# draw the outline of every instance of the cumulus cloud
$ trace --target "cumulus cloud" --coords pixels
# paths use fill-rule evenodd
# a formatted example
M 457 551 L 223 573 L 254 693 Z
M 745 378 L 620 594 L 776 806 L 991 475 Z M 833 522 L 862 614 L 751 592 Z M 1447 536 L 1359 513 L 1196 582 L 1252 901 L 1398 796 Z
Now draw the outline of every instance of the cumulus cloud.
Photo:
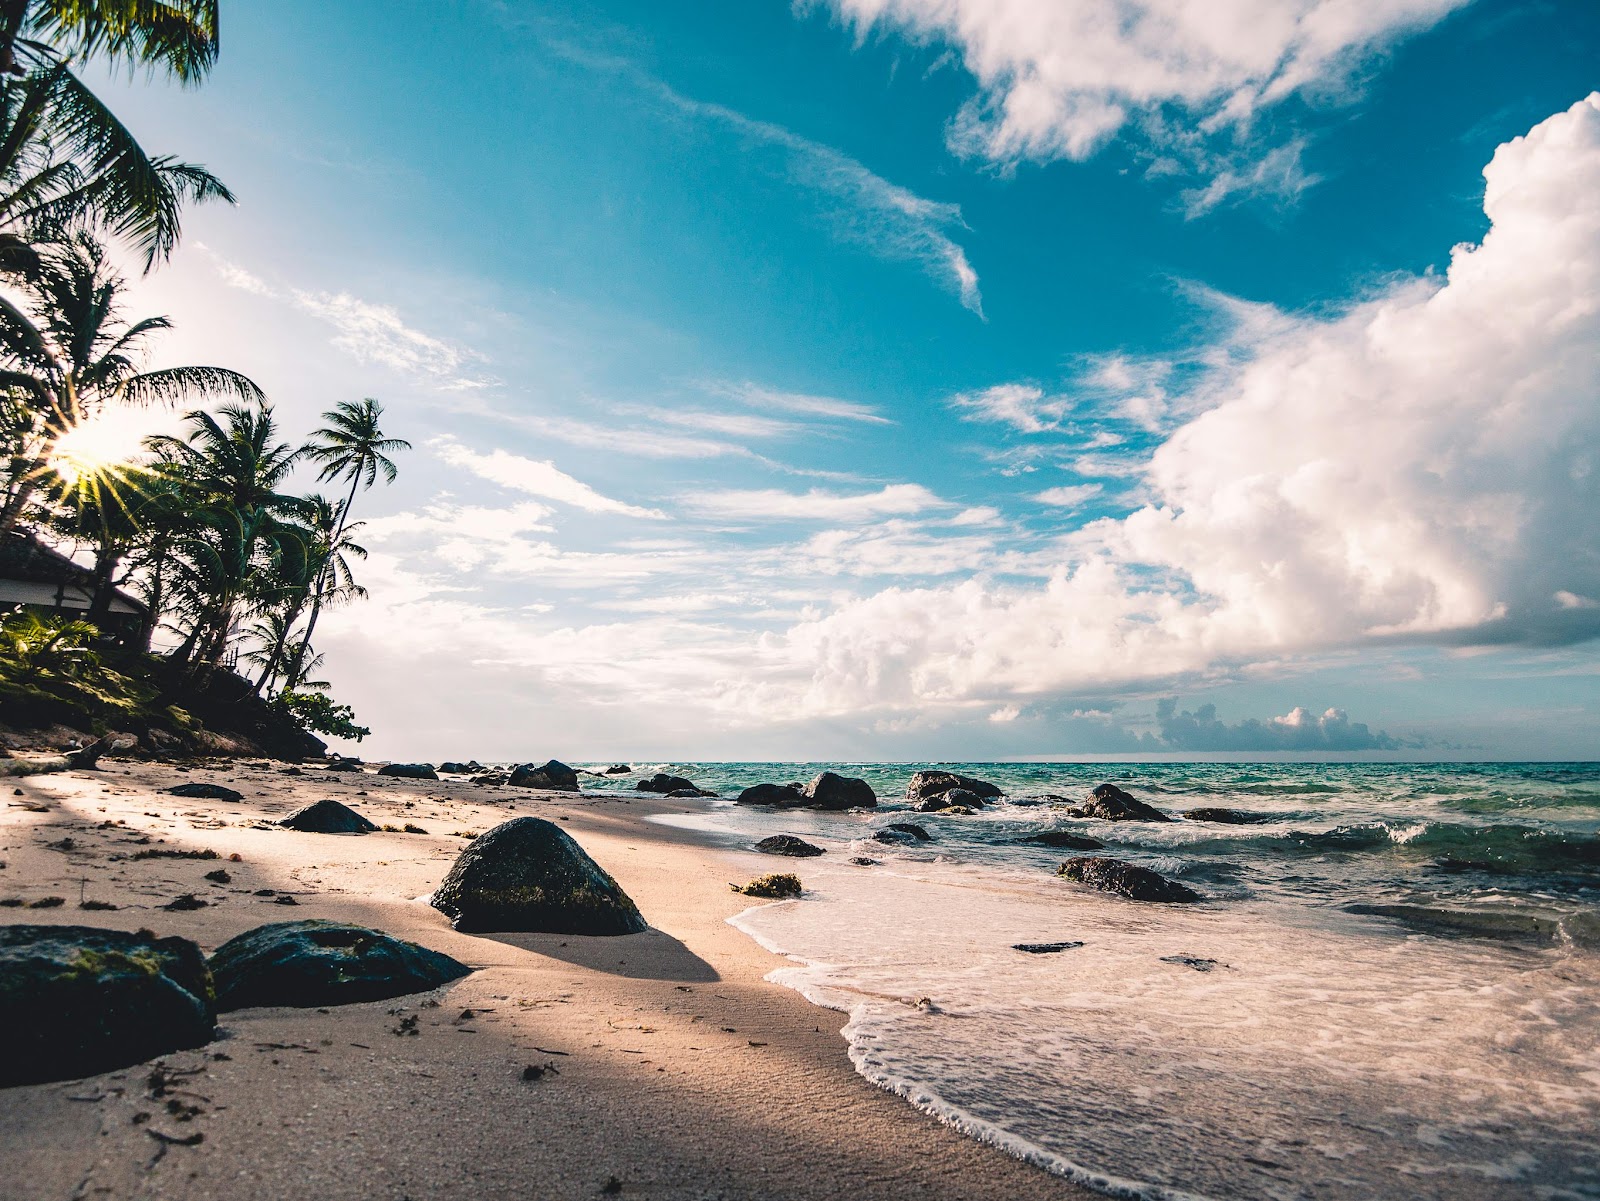
M 1047 489 L 1035 495 L 1034 499 L 1043 504 L 1072 509 L 1078 508 L 1103 492 L 1103 485 L 1096 483 L 1060 486 Z
M 435 439 L 430 444 L 441 460 L 503 487 L 562 503 L 588 512 L 613 514 L 650 519 L 665 519 L 667 515 L 659 510 L 640 507 L 602 495 L 590 486 L 557 469 L 552 462 L 532 460 L 497 448 L 488 454 L 476 453 L 448 436 Z
M 1250 323 L 1249 344 L 1218 360 L 1187 402 L 1204 412 L 1174 430 L 1143 469 L 1150 502 L 1126 518 L 1095 521 L 1076 534 L 1045 588 L 1001 586 L 976 577 L 947 587 L 889 589 L 773 636 L 770 653 L 794 664 L 802 710 L 849 709 L 869 698 L 904 704 L 1057 691 L 1074 687 L 1170 677 L 1338 646 L 1428 642 L 1470 645 L 1561 642 L 1600 636 L 1600 611 L 1571 600 L 1600 595 L 1600 299 L 1600 99 L 1598 92 L 1499 148 L 1484 173 L 1490 229 L 1481 245 L 1456 247 L 1446 276 L 1405 281 L 1337 315 Z
M 1161 741 L 1172 749 L 1187 752 L 1272 752 L 1395 750 L 1402 745 L 1385 733 L 1373 733 L 1365 723 L 1352 723 L 1345 711 L 1331 707 L 1319 716 L 1299 706 L 1288 714 L 1263 721 L 1252 718 L 1230 725 L 1218 719 L 1215 705 L 1206 704 L 1194 711 L 1178 711 L 1176 698 L 1158 701 L 1156 716 Z
M 859 522 L 893 514 L 913 514 L 932 508 L 946 507 L 947 503 L 921 485 L 897 484 L 870 493 L 845 494 L 815 489 L 799 494 L 773 489 L 708 491 L 684 498 L 685 507 L 703 515 L 732 520 L 836 521 Z
M 1132 123 L 1161 151 L 1156 170 L 1204 170 L 1215 182 L 1186 199 L 1191 208 L 1203 207 L 1241 189 L 1293 190 L 1308 183 L 1293 147 L 1276 147 L 1254 163 L 1230 165 L 1218 141 L 1246 142 L 1260 114 L 1291 96 L 1317 99 L 1339 94 L 1354 72 L 1405 36 L 1432 25 L 1470 0 L 1212 0 L 1204 5 L 1174 0 L 827 0 L 828 7 L 863 35 L 876 29 L 952 47 L 977 85 L 977 93 L 953 119 L 949 132 L 953 149 L 998 163 L 1087 158 Z

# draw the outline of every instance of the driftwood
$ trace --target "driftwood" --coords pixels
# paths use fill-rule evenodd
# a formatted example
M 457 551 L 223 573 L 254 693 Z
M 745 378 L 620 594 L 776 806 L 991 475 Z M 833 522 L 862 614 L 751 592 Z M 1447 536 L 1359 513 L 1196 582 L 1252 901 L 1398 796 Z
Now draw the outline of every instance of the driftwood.
M 109 734 L 80 749 L 53 756 L 29 757 L 16 757 L 0 760 L 0 777 L 14 777 L 64 771 L 94 769 L 99 758 L 119 745 Z

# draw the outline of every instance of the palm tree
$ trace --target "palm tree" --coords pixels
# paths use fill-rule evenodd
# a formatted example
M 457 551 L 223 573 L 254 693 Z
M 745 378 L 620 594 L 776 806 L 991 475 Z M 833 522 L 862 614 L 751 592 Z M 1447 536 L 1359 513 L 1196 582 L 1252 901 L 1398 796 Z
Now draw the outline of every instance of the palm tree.
M 189 632 L 174 658 L 181 665 L 190 661 L 217 664 L 252 587 L 260 583 L 263 560 L 304 555 L 307 550 L 293 520 L 305 515 L 305 501 L 280 490 L 304 451 L 279 441 L 272 407 L 265 405 L 224 405 L 216 416 L 201 410 L 187 414 L 188 437 L 161 435 L 146 440 L 150 450 L 168 457 L 183 480 L 195 530 L 175 543 L 172 551 L 185 567 L 179 590 L 188 608 Z
M 141 468 L 120 464 L 87 469 L 56 482 L 54 529 L 75 541 L 90 543 L 94 556 L 91 603 L 83 618 L 103 630 L 117 584 L 117 568 L 145 534 L 144 510 L 159 493 L 149 472 Z
M 9 74 L 58 61 L 63 57 L 81 60 L 100 55 L 127 66 L 161 67 L 184 84 L 199 82 L 214 64 L 219 48 L 219 0 L 0 0 L 0 72 Z
M 380 426 L 384 406 L 371 397 L 358 402 L 341 402 L 322 415 L 327 424 L 315 431 L 304 451 L 305 457 L 321 465 L 318 480 L 349 479 L 350 489 L 341 504 L 330 542 L 336 546 L 343 535 L 358 491 L 372 488 L 381 473 L 386 483 L 394 483 L 399 468 L 389 456 L 411 448 L 408 440 L 385 437 Z M 328 584 L 326 576 L 318 580 L 304 637 L 295 652 L 286 675 L 291 688 L 304 672 L 302 662 L 318 620 Z
M 261 402 L 265 396 L 249 378 L 225 368 L 196 366 L 140 370 L 148 336 L 172 327 L 163 315 L 125 323 L 117 300 L 126 283 L 109 268 L 104 247 L 82 232 L 42 252 L 27 284 L 28 312 L 0 295 L 0 384 L 10 407 L 8 493 L 0 510 L 0 531 L 13 529 L 38 488 L 51 475 L 51 449 L 66 432 L 95 416 L 106 403 L 170 403 L 189 398 L 214 396 Z

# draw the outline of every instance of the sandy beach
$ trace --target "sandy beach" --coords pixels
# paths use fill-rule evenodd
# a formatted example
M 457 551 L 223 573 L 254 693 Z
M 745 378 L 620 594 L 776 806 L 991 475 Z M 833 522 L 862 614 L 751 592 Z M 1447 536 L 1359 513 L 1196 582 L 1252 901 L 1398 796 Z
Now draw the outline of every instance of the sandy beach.
M 109 760 L 99 772 L 19 778 L 0 818 L 0 898 L 63 898 L 59 907 L 6 909 L 5 921 L 92 925 L 189 937 L 207 950 L 264 922 L 321 917 L 360 922 L 447 953 L 477 970 L 437 992 L 325 1010 L 249 1009 L 222 1015 L 216 1043 L 87 1080 L 0 1090 L 0 1198 L 33 1201 L 75 1198 L 574 1198 L 613 1195 L 665 1198 L 1039 1198 L 1089 1195 L 943 1126 L 859 1077 L 848 1061 L 838 1015 L 762 978 L 782 963 L 724 921 L 748 905 L 727 884 L 775 869 L 771 857 L 717 848 L 646 817 L 682 808 L 675 800 L 563 795 L 452 782 L 412 782 L 267 763 L 183 767 Z M 557 819 L 638 903 L 651 930 L 618 938 L 460 934 L 422 902 L 473 833 L 520 814 Z M 344 800 L 380 824 L 428 831 L 349 836 L 296 833 L 270 823 L 322 796 Z M 185 782 L 221 782 L 245 794 L 239 803 L 178 798 L 164 790 Z M 206 905 L 172 912 L 163 907 L 189 893 Z M 133 856 L 211 850 L 218 859 Z M 119 906 L 85 912 L 79 900 Z M 226 884 L 204 878 L 221 867 Z

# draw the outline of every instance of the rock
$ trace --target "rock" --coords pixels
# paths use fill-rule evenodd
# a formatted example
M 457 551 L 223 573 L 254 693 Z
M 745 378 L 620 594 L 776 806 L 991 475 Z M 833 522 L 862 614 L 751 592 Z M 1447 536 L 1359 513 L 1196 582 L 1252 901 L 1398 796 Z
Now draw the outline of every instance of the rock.
M 630 766 L 625 764 L 613 764 L 604 769 L 601 774 L 609 776 L 630 774 L 632 770 Z
M 210 799 L 232 802 L 237 802 L 243 800 L 243 793 L 219 784 L 199 783 L 187 783 L 166 789 L 169 794 L 187 798 Z
M 685 778 L 659 772 L 638 782 L 635 787 L 638 791 L 666 794 L 685 789 L 696 789 L 696 784 Z
M 1172 820 L 1168 815 L 1138 800 L 1114 784 L 1104 783 L 1094 789 L 1087 804 L 1070 812 L 1075 816 L 1113 821 L 1134 820 L 1166 822 Z
M 942 798 L 936 798 L 919 806 L 919 811 L 946 816 L 971 816 L 977 812 L 974 808 L 962 805 L 935 807 L 941 805 Z
M 730 884 L 732 890 L 745 896 L 773 899 L 786 899 L 800 896 L 804 889 L 798 877 L 792 874 L 780 873 L 760 877 L 742 886 Z
M 312 832 L 328 834 L 363 834 L 376 831 L 378 827 L 366 818 L 347 806 L 333 799 L 322 799 L 301 808 L 279 822 L 281 826 L 303 832 Z
M 492 785 L 504 785 L 508 783 L 510 777 L 505 773 L 487 773 L 474 776 L 469 780 L 472 784 L 481 786 Z
M 577 773 L 570 767 L 558 761 L 551 760 L 540 766 L 526 764 L 515 767 L 508 780 L 509 785 L 546 790 L 576 792 L 580 791 Z
M 914 845 L 920 842 L 929 841 L 932 836 L 921 826 L 910 823 L 893 823 L 873 833 L 873 839 L 881 843 L 896 845 Z
M 483 766 L 475 761 L 465 762 L 447 761 L 440 763 L 438 771 L 452 774 L 468 775 L 484 771 Z
M 1221 824 L 1255 824 L 1274 821 L 1279 816 L 1275 814 L 1246 811 L 1215 807 L 1187 810 L 1181 815 L 1189 820 Z
M 1065 831 L 1045 831 L 1018 839 L 1021 844 L 1038 844 L 1055 848 L 1079 850 L 1102 850 L 1105 844 L 1095 839 Z
M 1063 942 L 1013 944 L 1012 949 L 1031 954 L 1051 954 L 1078 948 L 1085 944 L 1081 941 L 1061 941 Z
M 875 792 L 867 782 L 861 779 L 844 777 L 826 770 L 814 778 L 804 789 L 804 803 L 806 807 L 824 810 L 837 810 L 874 807 L 878 804 Z
M 805 803 L 803 786 L 788 784 L 783 785 L 762 783 L 743 790 L 736 800 L 736 804 L 782 807 L 799 807 Z
M 433 906 L 451 917 L 454 928 L 466 932 L 522 931 L 622 936 L 648 928 L 634 903 L 609 876 L 555 823 L 524 816 L 499 825 L 476 838 L 459 856 L 430 901 Z
M 864 855 L 848 858 L 847 862 L 852 865 L 861 866 L 876 866 L 880 862 Z
M 784 834 L 765 838 L 757 843 L 755 849 L 762 853 L 795 857 L 815 857 L 825 853 L 824 849 L 809 843 L 795 836 Z
M 1220 965 L 1218 960 L 1198 957 L 1185 954 L 1172 955 L 1159 957 L 1162 962 L 1170 963 L 1189 967 L 1200 972 L 1210 972 Z
M 350 757 L 337 757 L 324 765 L 326 770 L 338 772 L 360 772 L 363 768 L 362 759 Z
M 317 1007 L 378 1000 L 429 990 L 468 974 L 471 969 L 447 956 L 363 926 L 318 919 L 267 924 L 226 941 L 209 960 L 219 1012 L 262 1006 Z
M 971 795 L 972 799 L 959 802 L 974 807 L 981 807 L 987 799 L 997 798 L 1003 794 L 1001 789 L 989 782 L 947 771 L 930 770 L 916 772 L 907 786 L 907 801 L 920 802 L 934 798 L 955 789 L 960 789 Z
M 714 798 L 718 794 L 696 787 L 685 789 L 677 789 L 664 795 L 670 798 L 686 799 L 695 798 Z
M 984 799 L 966 789 L 954 788 L 947 791 L 935 794 L 921 801 L 916 807 L 919 812 L 940 812 L 954 807 L 970 812 L 985 805 Z
M 1188 903 L 1200 901 L 1201 897 L 1187 886 L 1169 880 L 1150 870 L 1109 857 L 1076 857 L 1063 863 L 1058 870 L 1058 874 L 1103 892 L 1113 893 L 1135 900 L 1151 902 Z
M 189 940 L 78 926 L 0 926 L 0 1087 L 73 1079 L 135 1064 L 172 1051 L 195 1048 L 211 1041 L 215 1028 L 212 981 L 198 946 Z
M 422 780 L 437 780 L 438 776 L 431 764 L 423 763 L 391 763 L 378 768 L 377 775 Z

